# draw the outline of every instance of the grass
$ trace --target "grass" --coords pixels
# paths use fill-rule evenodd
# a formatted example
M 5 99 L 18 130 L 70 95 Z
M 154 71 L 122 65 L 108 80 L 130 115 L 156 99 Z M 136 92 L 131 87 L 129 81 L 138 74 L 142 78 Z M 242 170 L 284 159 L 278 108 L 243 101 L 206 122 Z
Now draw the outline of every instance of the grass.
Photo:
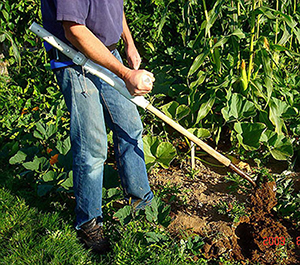
M 183 238 L 175 238 L 162 226 L 146 220 L 145 216 L 139 215 L 126 225 L 122 225 L 109 215 L 105 228 L 112 244 L 112 251 L 105 255 L 97 255 L 88 250 L 78 241 L 73 224 L 74 215 L 73 210 L 74 203 L 71 199 L 60 194 L 46 197 L 37 197 L 34 185 L 27 180 L 19 177 L 15 172 L 17 168 L 10 168 L 2 161 L 0 173 L 0 264 L 154 264 L 208 264 L 208 261 L 201 257 L 199 250 L 202 245 L 202 241 L 199 237 L 187 236 Z M 106 209 L 107 212 L 111 212 L 115 209 Z
M 93 263 L 89 252 L 85 250 L 76 238 L 75 232 L 69 223 L 66 223 L 57 212 L 47 213 L 40 213 L 37 208 L 33 208 L 27 205 L 25 200 L 13 195 L 8 191 L 2 188 L 0 191 L 0 231 L 1 235 L 0 246 L 0 264 L 91 264 Z

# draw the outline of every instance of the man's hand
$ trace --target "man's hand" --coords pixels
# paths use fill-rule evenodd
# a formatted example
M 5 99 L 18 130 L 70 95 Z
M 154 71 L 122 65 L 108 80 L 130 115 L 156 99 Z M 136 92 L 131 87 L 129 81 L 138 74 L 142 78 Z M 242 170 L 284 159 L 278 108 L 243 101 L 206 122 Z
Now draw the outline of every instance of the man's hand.
M 152 90 L 154 79 L 155 81 L 153 74 L 145 70 L 129 70 L 123 78 L 124 81 L 128 90 L 132 96 L 140 96 L 144 95 L 148 93 Z M 148 78 L 152 81 L 148 83 L 144 81 L 147 77 Z
M 141 58 L 135 46 L 133 45 L 127 46 L 129 45 L 125 45 L 125 50 L 127 57 L 128 64 L 130 68 L 137 70 L 139 69 L 141 62 Z

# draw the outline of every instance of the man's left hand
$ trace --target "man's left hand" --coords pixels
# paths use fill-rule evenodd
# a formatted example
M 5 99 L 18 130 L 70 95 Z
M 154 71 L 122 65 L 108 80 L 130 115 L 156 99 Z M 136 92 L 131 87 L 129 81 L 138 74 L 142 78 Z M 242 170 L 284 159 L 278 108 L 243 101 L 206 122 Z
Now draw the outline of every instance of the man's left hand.
M 130 68 L 135 69 L 133 70 L 138 70 L 140 66 L 141 62 L 141 58 L 135 46 L 132 45 L 130 46 L 125 47 L 125 51 L 127 56 L 127 60 Z

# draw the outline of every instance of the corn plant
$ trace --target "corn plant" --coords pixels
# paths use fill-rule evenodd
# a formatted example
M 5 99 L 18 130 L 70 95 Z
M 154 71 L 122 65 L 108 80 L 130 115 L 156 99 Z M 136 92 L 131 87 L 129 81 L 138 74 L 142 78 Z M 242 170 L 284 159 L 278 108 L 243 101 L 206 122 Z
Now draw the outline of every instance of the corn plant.
M 199 137 L 208 137 L 212 136 L 217 145 L 220 139 L 230 140 L 235 150 L 252 152 L 257 151 L 262 156 L 267 157 L 271 156 L 279 160 L 289 160 L 293 156 L 296 146 L 296 139 L 299 135 L 299 55 L 300 31 L 298 23 L 299 17 L 299 3 L 288 1 L 284 2 L 278 1 L 274 3 L 267 1 L 232 1 L 220 0 L 211 2 L 205 1 L 165 1 L 164 10 L 165 14 L 161 21 L 156 24 L 160 34 L 152 37 L 153 54 L 164 49 L 163 56 L 154 56 L 148 60 L 156 75 L 156 85 L 154 89 L 157 98 L 153 103 L 160 107 L 169 116 L 194 131 L 198 130 Z M 157 5 L 157 9 L 161 9 L 161 5 Z M 169 37 L 170 31 L 174 35 Z

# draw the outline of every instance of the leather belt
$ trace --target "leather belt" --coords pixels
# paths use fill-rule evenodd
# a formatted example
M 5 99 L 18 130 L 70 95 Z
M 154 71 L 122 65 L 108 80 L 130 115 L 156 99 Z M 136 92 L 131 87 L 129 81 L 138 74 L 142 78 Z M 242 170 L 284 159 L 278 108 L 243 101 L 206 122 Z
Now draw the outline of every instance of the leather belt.
M 49 56 L 50 60 L 54 60 L 58 62 L 66 62 L 71 61 L 71 59 L 55 48 L 51 48 L 47 53 Z M 107 46 L 106 46 L 110 52 L 111 51 L 115 50 L 117 47 L 117 43 L 114 43 L 114 44 Z

